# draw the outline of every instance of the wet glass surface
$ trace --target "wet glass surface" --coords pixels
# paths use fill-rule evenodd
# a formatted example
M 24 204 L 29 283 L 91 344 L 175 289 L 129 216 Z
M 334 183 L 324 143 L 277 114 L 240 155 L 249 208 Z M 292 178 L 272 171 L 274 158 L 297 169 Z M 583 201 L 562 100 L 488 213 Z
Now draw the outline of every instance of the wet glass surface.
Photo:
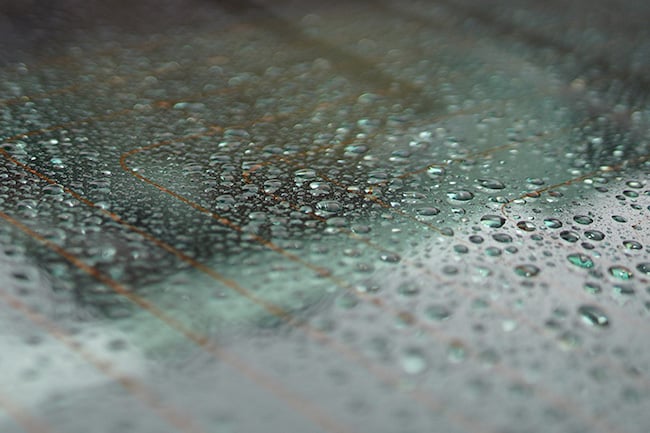
M 648 7 L 636 2 L 606 2 L 549 2 L 391 1 L 354 3 L 186 1 L 133 4 L 118 1 L 81 10 L 74 2 L 2 7 L 0 86 L 0 279 L 0 367 L 0 431 L 5 432 L 503 432 L 647 432 L 650 425 L 650 353 L 647 342 L 650 314 L 648 87 Z

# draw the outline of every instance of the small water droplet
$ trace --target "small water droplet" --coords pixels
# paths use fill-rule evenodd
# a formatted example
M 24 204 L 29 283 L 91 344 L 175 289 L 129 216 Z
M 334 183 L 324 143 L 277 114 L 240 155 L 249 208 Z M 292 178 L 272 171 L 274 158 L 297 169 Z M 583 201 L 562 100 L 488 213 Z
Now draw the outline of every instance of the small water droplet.
M 593 223 L 593 219 L 590 217 L 586 215 L 577 215 L 573 217 L 573 219 L 576 223 L 584 225 L 588 225 L 592 223 Z
M 493 239 L 498 242 L 503 243 L 511 243 L 513 238 L 509 235 L 505 233 L 497 233 L 493 235 L 492 234 Z
M 502 227 L 505 223 L 505 218 L 498 215 L 483 215 L 480 220 L 484 226 L 492 228 L 498 228 Z
M 446 307 L 442 305 L 431 305 L 425 309 L 425 314 L 430 318 L 437 321 L 441 321 L 445 320 L 450 317 L 451 311 Z
M 576 266 L 583 268 L 591 268 L 595 265 L 593 261 L 588 255 L 577 253 L 569 254 L 567 257 L 570 263 L 574 264 Z
M 563 225 L 561 221 L 557 219 L 553 218 L 548 218 L 544 220 L 544 222 L 545 226 L 552 229 L 556 229 L 562 227 Z
M 563 231 L 560 233 L 560 237 L 564 240 L 568 242 L 574 243 L 578 241 L 579 240 L 579 236 L 576 232 L 570 231 Z
M 590 305 L 583 305 L 578 308 L 578 312 L 583 322 L 591 326 L 595 326 L 602 327 L 608 326 L 610 322 L 609 319 L 603 310 L 598 307 Z
M 597 230 L 589 230 L 585 231 L 585 237 L 586 237 L 591 240 L 597 241 L 601 241 L 605 238 L 605 234 Z
M 640 250 L 643 248 L 642 244 L 636 241 L 632 240 L 624 240 L 623 243 L 624 247 L 631 250 Z
M 448 192 L 447 194 L 448 198 L 452 200 L 459 201 L 468 201 L 474 198 L 474 194 L 472 192 L 465 190 L 458 190 L 460 191 Z
M 622 266 L 613 266 L 608 269 L 608 272 L 614 277 L 623 280 L 628 280 L 633 278 L 633 276 L 632 272 L 628 269 Z
M 458 244 L 453 246 L 454 251 L 460 254 L 464 254 L 468 253 L 469 249 L 464 245 Z
M 515 273 L 520 276 L 522 276 L 528 278 L 533 277 L 539 274 L 540 270 L 537 266 L 530 264 L 526 264 L 522 265 L 519 265 L 515 267 Z
M 599 284 L 588 282 L 584 284 L 584 290 L 588 293 L 593 294 L 597 294 L 603 291 Z
M 527 221 L 520 221 L 516 224 L 519 229 L 524 231 L 531 232 L 535 230 L 536 229 L 535 225 L 531 222 Z
M 440 210 L 434 207 L 425 207 L 423 208 L 418 208 L 416 211 L 417 214 L 423 216 L 434 216 L 440 213 Z
M 638 270 L 644 274 L 649 275 L 650 275 L 650 264 L 649 262 L 645 262 L 637 265 L 637 270 Z
M 427 361 L 425 356 L 421 349 L 417 348 L 409 348 L 404 351 L 401 360 L 401 365 L 404 372 L 411 375 L 415 375 L 421 373 L 426 370 L 427 366 Z
M 505 184 L 498 180 L 494 179 L 479 179 L 478 182 L 482 187 L 489 189 L 498 190 L 503 189 L 505 188 Z

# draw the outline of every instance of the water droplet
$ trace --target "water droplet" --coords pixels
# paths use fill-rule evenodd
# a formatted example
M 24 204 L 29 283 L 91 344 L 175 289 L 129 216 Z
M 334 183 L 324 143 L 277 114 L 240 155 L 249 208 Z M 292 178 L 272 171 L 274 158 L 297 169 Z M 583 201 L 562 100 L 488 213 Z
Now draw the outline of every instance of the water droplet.
M 533 277 L 539 274 L 540 270 L 537 266 L 530 264 L 526 264 L 522 265 L 519 265 L 515 267 L 515 273 L 520 276 L 522 276 L 528 278 Z
M 339 212 L 342 208 L 341 204 L 337 201 L 333 200 L 325 200 L 317 203 L 316 207 L 320 210 L 329 213 L 334 213 Z
M 622 266 L 613 266 L 608 269 L 608 270 L 610 274 L 611 275 L 616 278 L 623 280 L 628 280 L 633 278 L 633 276 L 632 272 L 628 269 Z
M 516 224 L 519 229 L 524 231 L 531 232 L 535 230 L 536 228 L 534 224 L 528 221 L 520 221 Z
M 434 207 L 425 207 L 423 208 L 418 208 L 416 211 L 417 214 L 423 216 L 434 216 L 440 213 L 440 210 Z
M 494 228 L 498 228 L 502 227 L 505 223 L 505 218 L 498 215 L 485 215 L 481 217 L 480 222 L 487 227 Z
M 586 232 L 585 230 L 585 235 L 588 239 L 596 241 L 601 241 L 605 238 L 605 234 L 597 230 L 587 230 Z
M 576 232 L 570 231 L 563 231 L 560 233 L 560 237 L 564 240 L 568 242 L 574 243 L 578 241 L 579 240 L 579 236 Z
M 420 291 L 420 289 L 416 286 L 412 284 L 409 284 L 405 283 L 400 285 L 397 289 L 398 293 L 404 296 L 411 297 L 417 295 Z
M 482 187 L 489 189 L 497 190 L 504 189 L 506 185 L 502 183 L 502 182 L 495 179 L 479 179 L 478 182 Z
M 467 349 L 463 343 L 459 341 L 454 341 L 449 344 L 447 355 L 448 355 L 448 360 L 453 363 L 457 363 L 461 362 L 466 358 L 467 354 Z
M 626 185 L 632 188 L 638 189 L 643 187 L 643 185 L 641 182 L 637 181 L 629 181 L 625 183 L 627 184 Z
M 401 259 L 401 258 L 398 254 L 394 253 L 383 253 L 380 255 L 380 259 L 385 262 L 390 263 L 398 263 Z
M 425 309 L 425 314 L 430 318 L 437 321 L 442 321 L 450 317 L 451 311 L 446 307 L 442 305 L 431 305 Z
M 446 172 L 445 168 L 443 167 L 437 166 L 433 166 L 428 168 L 427 172 L 429 176 L 434 177 L 438 177 L 443 176 Z
M 472 235 L 468 237 L 470 241 L 471 242 L 475 244 L 480 244 L 484 242 L 484 240 L 481 236 L 477 235 Z
M 544 222 L 545 226 L 552 229 L 556 229 L 562 227 L 563 225 L 561 221 L 557 219 L 553 218 L 548 218 L 544 220 Z
M 622 216 L 617 215 L 613 215 L 612 218 L 615 222 L 623 223 L 627 222 L 627 219 Z
M 640 250 L 643 248 L 642 244 L 636 241 L 632 240 L 624 240 L 623 243 L 624 247 L 631 250 Z
M 503 243 L 508 243 L 512 242 L 512 238 L 510 235 L 503 233 L 499 233 L 492 235 L 493 239 L 498 242 Z
M 584 284 L 584 290 L 588 293 L 593 294 L 597 294 L 603 291 L 599 284 L 588 282 Z
M 423 353 L 421 349 L 417 348 L 409 348 L 404 351 L 401 361 L 402 368 L 404 372 L 408 374 L 415 375 L 421 373 L 426 370 L 427 366 L 426 358 Z
M 638 270 L 644 274 L 649 275 L 650 275 L 650 263 L 646 262 L 645 262 L 637 265 L 637 270 Z
M 588 225 L 592 223 L 593 223 L 593 219 L 590 217 L 586 215 L 577 215 L 573 217 L 573 219 L 576 223 L 584 225 Z
M 609 325 L 609 319 L 603 310 L 598 307 L 590 305 L 583 305 L 578 308 L 578 312 L 583 322 L 589 325 L 593 326 L 604 327 Z
M 570 263 L 582 268 L 591 268 L 595 265 L 593 261 L 588 255 L 577 253 L 569 254 L 567 257 Z
M 499 256 L 503 253 L 502 252 L 499 248 L 495 247 L 488 247 L 485 252 L 488 256 L 495 257 Z
M 468 201 L 474 198 L 474 194 L 472 192 L 465 190 L 458 190 L 460 191 L 448 192 L 447 194 L 448 198 L 452 200 L 461 201 Z
M 465 254 L 470 250 L 464 245 L 458 244 L 453 246 L 454 251 L 460 254 Z

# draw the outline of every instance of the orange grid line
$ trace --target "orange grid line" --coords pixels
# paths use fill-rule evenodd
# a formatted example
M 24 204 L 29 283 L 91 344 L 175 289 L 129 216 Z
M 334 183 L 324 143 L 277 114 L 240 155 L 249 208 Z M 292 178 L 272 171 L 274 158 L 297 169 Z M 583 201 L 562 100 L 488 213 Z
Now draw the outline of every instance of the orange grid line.
M 28 433 L 55 433 L 51 428 L 46 426 L 41 420 L 37 419 L 30 414 L 26 410 L 16 403 L 12 401 L 4 395 L 0 393 L 0 405 L 21 428 Z
M 79 269 L 113 290 L 117 294 L 127 299 L 189 340 L 193 342 L 210 354 L 223 361 L 254 383 L 264 387 L 273 394 L 283 399 L 293 408 L 327 431 L 339 433 L 351 433 L 352 430 L 322 414 L 319 409 L 294 393 L 275 380 L 249 366 L 243 359 L 221 347 L 206 336 L 190 329 L 151 303 L 100 271 L 96 268 L 87 264 L 68 251 L 40 235 L 31 229 L 3 212 L 0 212 L 0 217 L 32 238 L 58 254 Z

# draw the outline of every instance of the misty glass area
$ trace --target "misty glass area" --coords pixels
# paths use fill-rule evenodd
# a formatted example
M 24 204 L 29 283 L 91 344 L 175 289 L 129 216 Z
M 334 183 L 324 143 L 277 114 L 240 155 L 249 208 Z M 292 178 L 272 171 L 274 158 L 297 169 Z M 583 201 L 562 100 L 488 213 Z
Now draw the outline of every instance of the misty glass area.
M 650 430 L 650 231 L 650 30 L 650 6 L 636 1 L 359 1 L 352 2 L 191 0 L 82 2 L 0 2 L 0 431 L 10 433 L 216 433 L 295 432 L 476 433 L 553 432 L 644 433 Z

